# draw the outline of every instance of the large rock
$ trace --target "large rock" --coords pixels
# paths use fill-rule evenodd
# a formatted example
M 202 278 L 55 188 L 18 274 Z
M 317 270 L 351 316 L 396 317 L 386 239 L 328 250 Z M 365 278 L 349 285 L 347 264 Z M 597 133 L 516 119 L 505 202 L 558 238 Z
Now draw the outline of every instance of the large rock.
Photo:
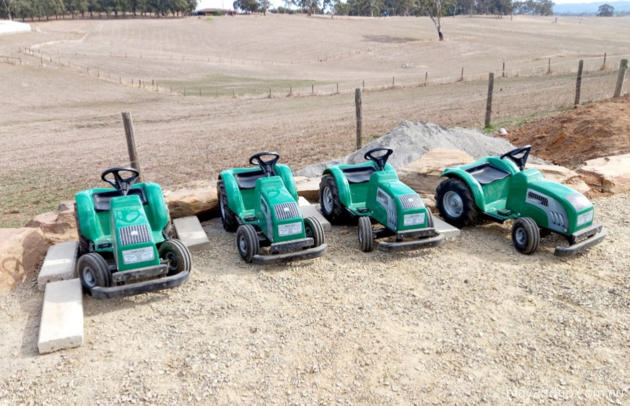
M 5 293 L 9 291 L 17 285 L 22 283 L 36 271 L 48 248 L 48 244 L 41 230 L 37 228 L 26 227 L 15 229 L 0 229 L 0 293 Z
M 165 191 L 164 195 L 172 218 L 177 218 L 182 217 L 193 216 L 215 212 L 218 208 L 218 200 L 216 187 L 208 185 L 188 188 L 173 191 Z
M 44 213 L 36 216 L 25 227 L 39 228 L 42 232 L 49 244 L 54 244 L 78 239 L 77 234 L 74 206 L 62 202 L 59 206 L 58 211 Z
M 319 202 L 319 189 L 320 177 L 295 176 L 294 178 L 296 185 L 298 195 L 302 196 L 311 202 Z
M 588 160 L 583 166 L 578 169 L 578 172 L 587 184 L 595 190 L 605 193 L 622 193 L 630 190 L 630 154 L 624 154 Z
M 584 181 L 577 172 L 565 167 L 551 164 L 533 164 L 528 163 L 526 168 L 534 168 L 539 170 L 543 175 L 546 178 L 553 181 L 564 184 L 574 189 L 583 194 L 589 192 L 590 188 Z
M 436 148 L 426 153 L 416 160 L 401 168 L 397 171 L 400 179 L 418 193 L 422 195 L 426 205 L 433 208 L 435 203 L 430 197 L 435 193 L 435 190 L 440 181 L 440 176 L 447 167 L 469 163 L 475 160 L 473 157 L 464 151 Z

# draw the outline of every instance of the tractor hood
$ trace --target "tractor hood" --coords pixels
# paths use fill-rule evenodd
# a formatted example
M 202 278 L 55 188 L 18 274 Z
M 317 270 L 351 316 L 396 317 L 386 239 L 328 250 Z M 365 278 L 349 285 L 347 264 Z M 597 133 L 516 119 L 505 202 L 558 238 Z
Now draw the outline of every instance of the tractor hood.
M 288 191 L 280 177 L 276 176 L 257 179 L 256 191 L 260 203 L 257 207 L 257 218 L 261 219 L 260 227 L 264 230 L 268 238 L 273 242 L 279 242 L 291 240 L 299 238 L 305 238 L 305 232 L 302 213 L 292 194 Z
M 135 195 L 117 197 L 111 199 L 111 226 L 114 243 L 114 251 L 119 271 L 157 265 L 159 264 L 159 258 L 155 243 L 153 239 L 150 225 L 139 197 Z

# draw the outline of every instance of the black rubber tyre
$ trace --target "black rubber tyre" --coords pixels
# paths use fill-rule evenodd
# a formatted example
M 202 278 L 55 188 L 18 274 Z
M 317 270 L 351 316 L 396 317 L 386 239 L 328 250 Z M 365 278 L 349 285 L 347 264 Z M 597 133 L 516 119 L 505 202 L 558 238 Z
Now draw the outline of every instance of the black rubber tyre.
M 477 224 L 479 219 L 479 212 L 476 206 L 471 192 L 468 186 L 462 180 L 455 178 L 450 178 L 441 182 L 436 189 L 435 199 L 439 213 L 447 222 L 459 228 Z
M 306 236 L 313 238 L 314 243 L 313 247 L 317 247 L 325 243 L 325 234 L 322 226 L 318 219 L 314 217 L 304 217 L 305 230 Z
M 427 219 L 427 228 L 433 228 L 434 226 L 433 216 L 431 211 L 427 206 L 426 208 L 427 214 L 426 214 L 428 218 Z
M 192 267 L 192 257 L 188 248 L 180 240 L 172 239 L 171 240 L 165 241 L 159 246 L 158 252 L 160 259 L 167 260 L 168 262 L 168 275 L 174 275 L 186 271 L 191 271 Z
M 524 217 L 514 221 L 512 228 L 512 240 L 516 249 L 523 254 L 529 255 L 535 252 L 540 242 L 540 234 L 539 227 L 532 218 Z
M 221 216 L 223 228 L 228 232 L 232 232 L 236 231 L 239 225 L 236 216 L 233 211 L 229 208 L 228 203 L 227 196 L 225 191 L 225 187 L 223 181 L 218 181 L 217 185 L 219 205 Z
M 79 257 L 77 264 L 77 270 L 82 284 L 85 289 L 89 291 L 95 287 L 107 287 L 111 286 L 111 274 L 109 270 L 109 267 L 105 259 L 99 253 L 87 253 Z
M 321 211 L 324 216 L 333 224 L 341 224 L 346 223 L 350 220 L 350 216 L 341 202 L 339 196 L 337 184 L 335 179 L 331 174 L 326 174 L 321 178 L 319 195 Z
M 89 240 L 81 233 L 76 203 L 74 205 L 74 214 L 78 237 L 79 241 L 78 248 L 78 257 L 89 252 L 89 248 L 90 244 Z
M 255 229 L 252 225 L 242 225 L 238 227 L 236 234 L 236 238 L 237 248 L 243 260 L 248 263 L 251 263 L 254 256 L 258 254 L 259 248 L 260 247 L 257 233 Z
M 369 217 L 365 216 L 358 217 L 358 236 L 359 246 L 362 252 L 369 252 L 373 250 L 374 246 L 374 238 L 372 225 Z

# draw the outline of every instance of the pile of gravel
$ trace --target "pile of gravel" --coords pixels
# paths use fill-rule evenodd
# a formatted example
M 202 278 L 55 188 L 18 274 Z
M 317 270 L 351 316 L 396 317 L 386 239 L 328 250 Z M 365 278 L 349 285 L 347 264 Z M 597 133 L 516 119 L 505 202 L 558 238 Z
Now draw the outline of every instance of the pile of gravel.
M 392 148 L 394 152 L 388 162 L 397 168 L 404 166 L 409 163 L 416 160 L 425 153 L 436 148 L 463 150 L 475 158 L 491 155 L 500 155 L 514 148 L 512 144 L 505 139 L 486 134 L 474 129 L 469 129 L 457 127 L 449 128 L 432 123 L 417 121 L 402 121 L 398 126 L 386 134 L 355 152 L 342 158 L 310 165 L 298 171 L 297 174 L 303 176 L 320 176 L 326 166 L 340 163 L 349 164 L 364 162 L 364 155 L 368 150 L 379 147 Z

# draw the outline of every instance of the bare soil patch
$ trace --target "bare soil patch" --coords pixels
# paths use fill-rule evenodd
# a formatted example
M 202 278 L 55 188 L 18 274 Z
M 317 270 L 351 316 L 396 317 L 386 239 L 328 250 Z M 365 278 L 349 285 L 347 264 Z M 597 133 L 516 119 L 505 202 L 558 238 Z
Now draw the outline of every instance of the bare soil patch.
M 580 106 L 573 110 L 550 117 L 527 123 L 519 127 L 510 129 L 508 139 L 516 145 L 531 144 L 536 155 L 560 165 L 575 169 L 583 164 L 587 160 L 605 156 L 622 154 L 630 152 L 630 94 L 620 98 L 603 101 Z

